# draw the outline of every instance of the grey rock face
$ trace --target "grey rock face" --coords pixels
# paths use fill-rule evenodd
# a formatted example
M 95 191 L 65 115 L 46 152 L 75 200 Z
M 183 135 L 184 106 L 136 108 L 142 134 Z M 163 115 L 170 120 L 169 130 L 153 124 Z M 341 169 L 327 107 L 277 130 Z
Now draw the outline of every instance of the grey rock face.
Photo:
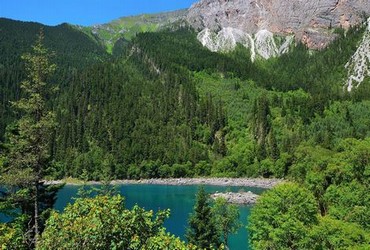
M 365 79 L 365 77 L 370 77 L 370 17 L 367 22 L 367 30 L 364 35 L 363 39 L 354 55 L 350 59 L 346 65 L 348 72 L 348 78 L 346 83 L 346 87 L 349 92 L 355 87 L 356 89 Z
M 193 27 L 199 31 L 208 29 L 216 34 L 224 28 L 231 28 L 239 30 L 247 34 L 253 35 L 262 30 L 267 30 L 275 34 L 284 35 L 294 35 L 297 40 L 301 41 L 311 48 L 315 49 L 319 49 L 324 47 L 334 39 L 334 35 L 330 32 L 330 28 L 341 27 L 348 28 L 361 22 L 366 15 L 370 15 L 370 0 L 201 0 L 190 8 L 187 14 L 187 20 Z

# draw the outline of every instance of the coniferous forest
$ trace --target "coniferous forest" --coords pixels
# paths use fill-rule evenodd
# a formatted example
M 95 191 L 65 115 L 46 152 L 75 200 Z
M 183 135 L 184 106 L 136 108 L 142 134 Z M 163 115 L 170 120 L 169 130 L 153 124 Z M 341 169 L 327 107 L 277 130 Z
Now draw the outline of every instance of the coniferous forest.
M 352 27 L 349 31 L 336 30 L 337 39 L 324 50 L 311 51 L 301 44 L 292 45 L 290 52 L 277 58 L 250 60 L 250 51 L 241 46 L 228 53 L 212 53 L 198 42 L 195 31 L 186 27 L 137 34 L 131 41 L 117 42 L 111 55 L 95 40 L 68 24 L 52 27 L 0 18 L 0 170 L 4 173 L 13 163 L 13 137 L 19 135 L 19 120 L 30 110 L 13 108 L 14 104 L 26 97 L 20 83 L 28 77 L 22 55 L 30 53 L 41 28 L 45 37 L 43 42 L 49 52 L 50 62 L 57 67 L 46 80 L 53 90 L 45 94 L 45 108 L 54 114 L 49 135 L 52 143 L 48 145 L 47 166 L 41 174 L 46 179 L 80 178 L 84 175 L 87 180 L 199 177 L 245 177 L 284 178 L 288 183 L 266 192 L 253 211 L 250 224 L 251 244 L 256 249 L 367 249 L 370 239 L 370 82 L 367 78 L 358 88 L 348 93 L 344 87 L 347 71 L 344 66 L 355 51 L 365 31 L 364 27 Z M 120 211 L 128 218 L 140 213 L 150 225 L 150 246 L 142 249 L 154 249 L 165 238 L 173 243 L 174 247 L 190 248 L 164 232 L 162 225 L 166 213 L 158 214 L 156 219 L 137 208 L 131 211 Z M 52 215 L 56 218 L 46 232 L 51 235 L 63 228 L 63 218 Z M 103 195 L 85 204 L 77 202 L 70 211 L 106 202 Z M 106 204 L 106 209 L 113 209 L 123 201 L 118 197 Z M 52 249 L 52 241 L 43 241 L 39 249 Z M 116 249 L 140 249 L 121 242 Z

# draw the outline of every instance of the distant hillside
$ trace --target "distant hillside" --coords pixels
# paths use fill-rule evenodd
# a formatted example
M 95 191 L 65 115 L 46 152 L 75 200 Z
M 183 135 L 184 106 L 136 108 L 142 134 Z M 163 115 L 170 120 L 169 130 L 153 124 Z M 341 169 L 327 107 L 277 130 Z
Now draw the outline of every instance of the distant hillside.
M 48 26 L 33 22 L 25 22 L 2 18 L 0 18 L 0 30 L 1 34 L 0 41 L 0 46 L 1 50 L 0 57 L 1 61 L 11 58 L 19 59 L 19 56 L 26 51 L 29 51 L 31 46 L 34 42 L 41 28 L 45 35 L 45 45 L 51 50 L 56 52 L 58 64 L 63 63 L 63 61 L 68 59 L 68 64 L 78 67 L 84 65 L 88 62 L 99 62 L 101 57 L 107 56 L 107 55 L 103 48 L 97 42 L 93 40 L 84 33 L 80 31 L 73 26 L 65 23 L 57 26 Z
M 72 77 L 73 73 L 90 65 L 102 62 L 109 57 L 104 48 L 86 35 L 69 24 L 63 24 L 53 27 L 31 22 L 24 22 L 1 18 L 0 19 L 0 103 L 3 103 L 0 107 L 0 139 L 2 136 L 6 126 L 12 118 L 13 114 L 9 112 L 9 101 L 19 98 L 19 84 L 24 78 L 24 70 L 21 58 L 22 54 L 29 52 L 37 37 L 42 28 L 45 36 L 45 44 L 47 48 L 55 53 L 53 60 L 58 66 L 57 73 L 53 82 L 57 82 L 61 85 L 68 84 L 68 78 Z
M 153 32 L 173 24 L 183 19 L 186 14 L 186 10 L 176 10 L 178 11 L 160 13 L 156 14 L 146 14 L 135 16 L 124 17 L 113 21 L 109 23 L 96 25 L 89 27 L 79 26 L 75 26 L 79 29 L 84 32 L 89 36 L 99 42 L 107 48 L 108 52 L 112 52 L 112 50 L 116 42 L 120 39 L 131 40 L 136 34 L 144 32 Z

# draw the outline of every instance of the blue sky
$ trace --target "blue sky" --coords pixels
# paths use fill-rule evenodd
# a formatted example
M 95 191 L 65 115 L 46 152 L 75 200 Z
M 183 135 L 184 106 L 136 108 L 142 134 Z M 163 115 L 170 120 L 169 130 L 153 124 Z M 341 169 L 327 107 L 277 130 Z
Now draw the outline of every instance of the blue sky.
M 0 16 L 17 20 L 39 22 L 48 25 L 56 25 L 65 22 L 73 24 L 86 25 L 100 24 L 105 23 L 120 17 L 145 13 L 155 13 L 164 11 L 168 11 L 190 7 L 192 3 L 197 2 L 197 0 L 0 0 Z

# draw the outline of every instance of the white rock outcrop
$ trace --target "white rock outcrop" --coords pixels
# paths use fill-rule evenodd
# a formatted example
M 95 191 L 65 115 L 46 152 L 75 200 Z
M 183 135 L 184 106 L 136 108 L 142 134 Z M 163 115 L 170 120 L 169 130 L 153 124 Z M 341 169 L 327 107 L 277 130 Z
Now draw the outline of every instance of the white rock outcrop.
M 367 30 L 364 35 L 363 39 L 354 55 L 351 58 L 345 66 L 348 70 L 348 78 L 346 83 L 346 87 L 349 92 L 354 88 L 358 87 L 365 79 L 365 77 L 370 77 L 370 17 L 367 22 Z
M 335 38 L 335 34 L 330 29 L 340 27 L 345 28 L 362 23 L 364 15 L 370 15 L 370 0 L 318 0 L 202 0 L 192 5 L 186 15 L 187 22 L 198 31 L 200 32 L 198 38 L 207 47 L 214 51 L 218 51 L 229 50 L 235 47 L 235 43 L 240 43 L 249 48 L 255 47 L 250 50 L 263 58 L 265 58 L 278 55 L 287 51 L 290 45 L 293 41 L 292 37 L 302 42 L 312 49 L 321 49 L 328 45 Z M 271 34 L 282 36 L 288 36 L 285 46 L 277 47 L 272 38 Z M 249 42 L 251 36 L 253 43 Z
M 216 52 L 225 52 L 232 51 L 239 44 L 240 44 L 249 49 L 251 53 L 251 60 L 254 61 L 257 56 L 266 59 L 280 55 L 289 51 L 290 46 L 294 41 L 294 36 L 287 36 L 284 43 L 280 46 L 276 44 L 273 33 L 267 30 L 259 30 L 256 34 L 252 35 L 238 29 L 230 27 L 222 28 L 219 32 L 215 32 L 208 28 L 206 28 L 199 32 L 197 37 L 200 42 L 206 47 L 210 50 Z

